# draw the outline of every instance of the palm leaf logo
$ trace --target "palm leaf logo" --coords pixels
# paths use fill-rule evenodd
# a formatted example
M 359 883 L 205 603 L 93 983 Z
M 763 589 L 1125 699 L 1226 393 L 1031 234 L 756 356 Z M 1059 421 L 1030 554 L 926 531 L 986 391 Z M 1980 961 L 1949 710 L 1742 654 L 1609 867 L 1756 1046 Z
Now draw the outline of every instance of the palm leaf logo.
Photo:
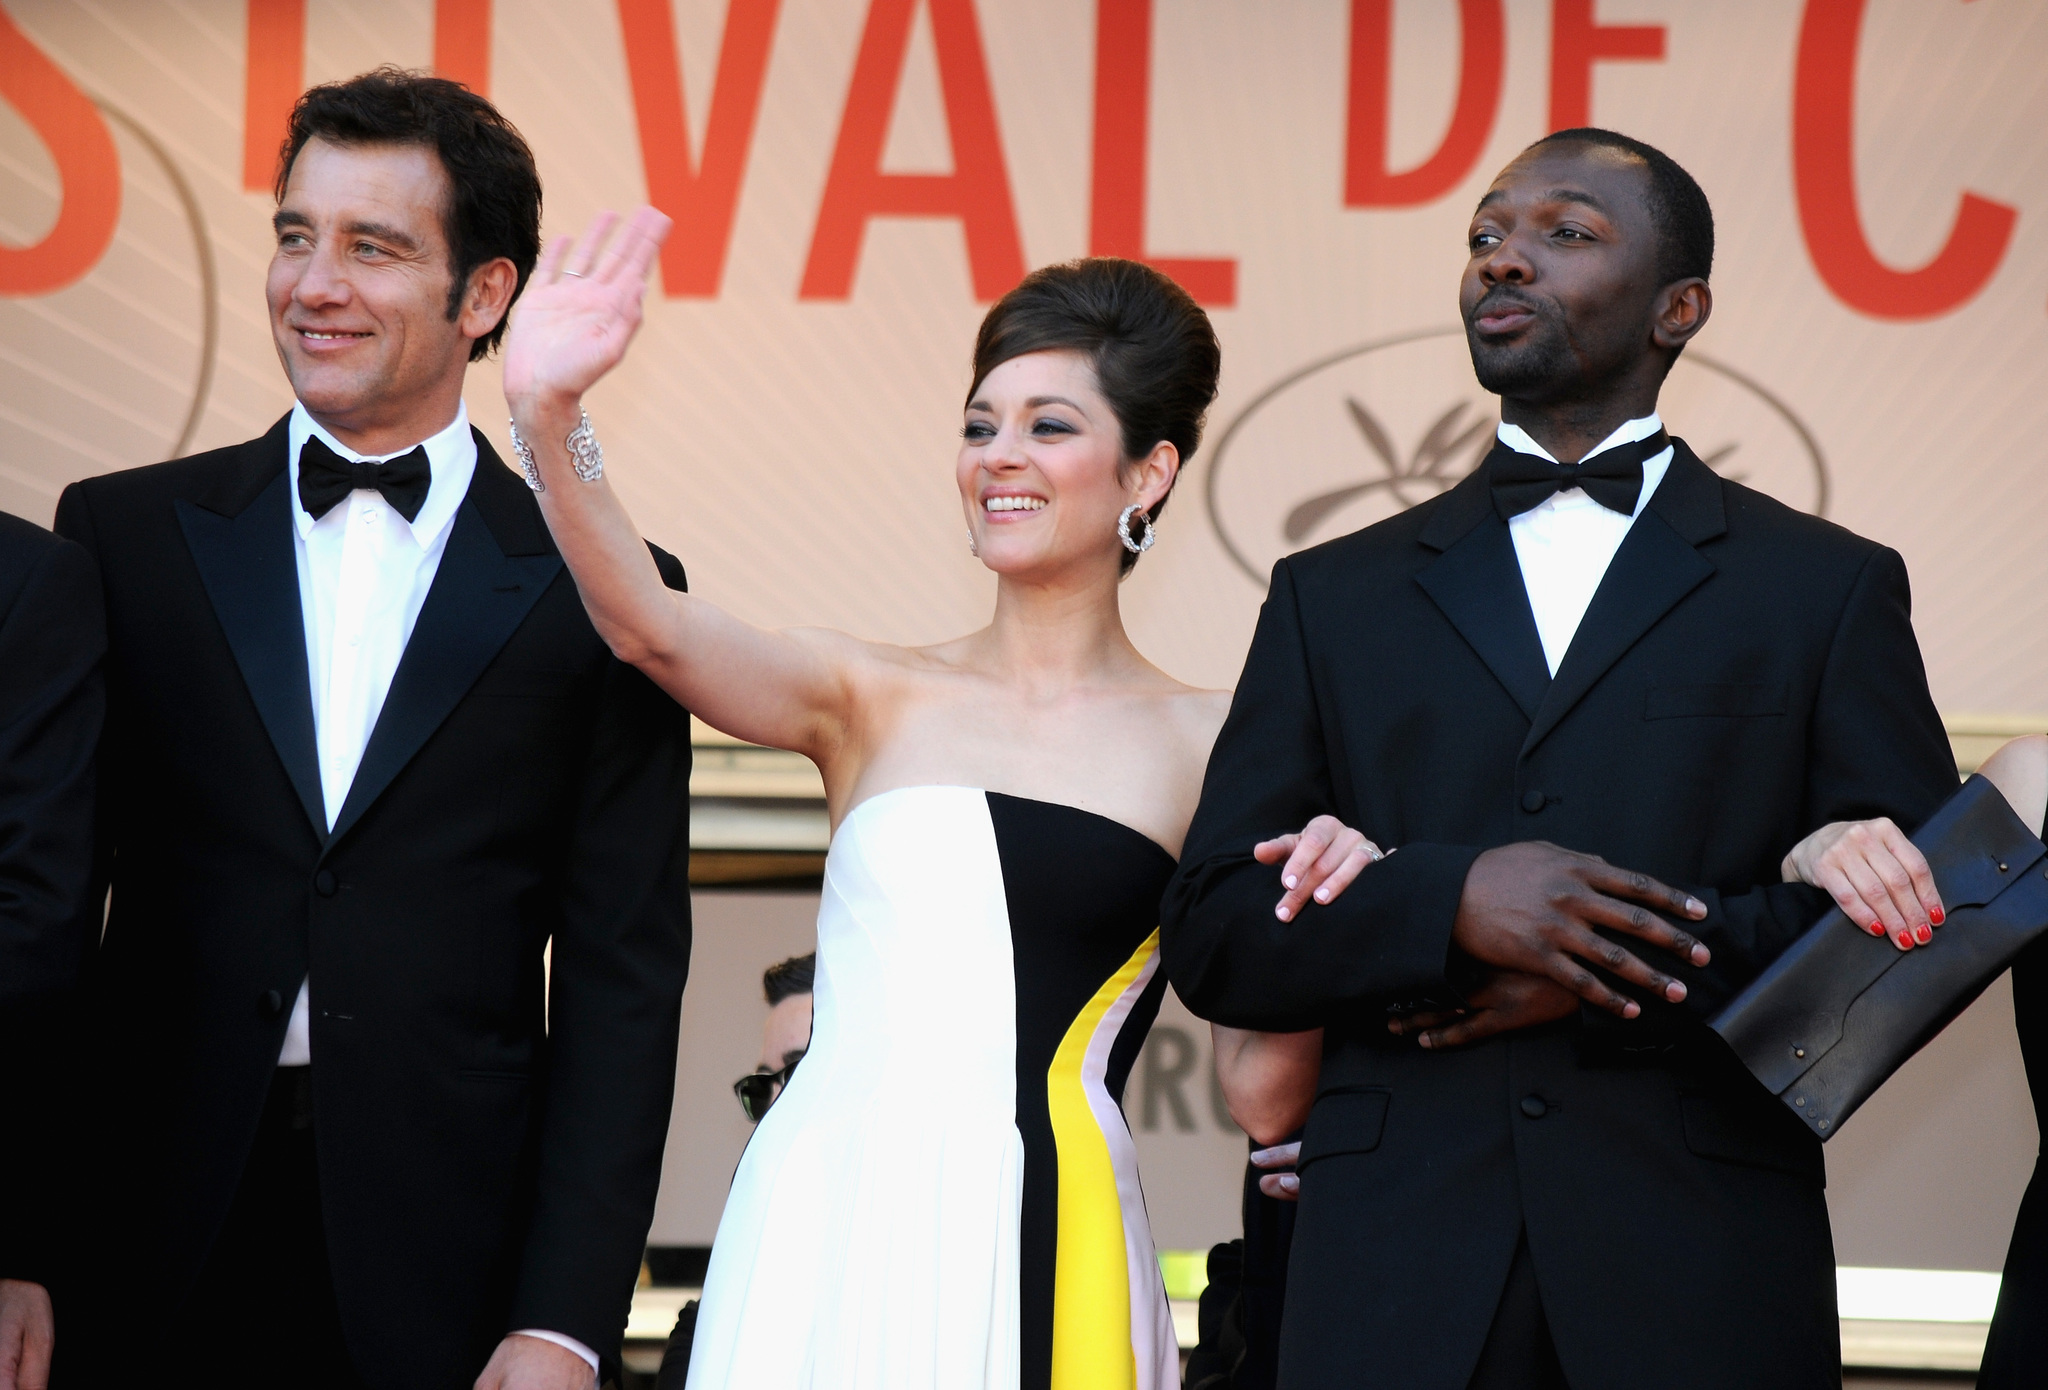
M 1347 396 L 1343 404 L 1377 468 L 1376 475 L 1311 497 L 1294 507 L 1285 518 L 1282 532 L 1289 543 L 1299 542 L 1332 514 L 1365 494 L 1384 490 L 1405 508 L 1450 488 L 1476 465 L 1492 444 L 1491 420 L 1484 411 L 1467 420 L 1471 402 L 1459 401 L 1438 417 L 1404 460 L 1386 428 L 1357 396 Z

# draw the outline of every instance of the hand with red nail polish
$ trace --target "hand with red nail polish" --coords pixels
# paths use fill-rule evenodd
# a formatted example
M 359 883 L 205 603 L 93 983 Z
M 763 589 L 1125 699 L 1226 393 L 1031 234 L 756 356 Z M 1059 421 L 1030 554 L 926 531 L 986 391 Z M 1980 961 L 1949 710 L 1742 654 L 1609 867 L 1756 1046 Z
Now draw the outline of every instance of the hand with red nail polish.
M 1873 935 L 1887 935 L 1901 951 L 1932 942 L 1933 928 L 1945 922 L 1945 911 L 1926 859 L 1888 817 L 1866 821 L 1830 823 L 1802 840 L 1785 858 L 1781 867 L 1785 881 L 1806 883 L 1824 889 L 1850 919 Z

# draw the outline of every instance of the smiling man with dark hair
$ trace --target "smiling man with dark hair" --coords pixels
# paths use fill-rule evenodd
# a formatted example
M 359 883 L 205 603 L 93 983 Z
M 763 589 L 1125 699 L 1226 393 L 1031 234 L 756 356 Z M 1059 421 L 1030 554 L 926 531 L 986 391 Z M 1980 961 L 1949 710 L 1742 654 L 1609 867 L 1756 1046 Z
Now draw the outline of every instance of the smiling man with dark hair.
M 1176 989 L 1195 1011 L 1233 1028 L 1325 1031 L 1320 1073 L 1299 1156 L 1300 1208 L 1282 1337 L 1281 1386 L 1451 1390 L 1834 1387 L 1840 1383 L 1832 1255 L 1819 1142 L 1733 1060 L 1705 1023 L 1825 910 L 1826 894 L 1779 878 L 1784 853 L 1823 822 L 1880 813 L 1914 826 L 1955 789 L 1955 773 L 1912 632 L 1905 570 L 1898 554 L 1714 474 L 1658 417 L 1662 380 L 1711 314 L 1712 215 L 1695 182 L 1662 153 L 1609 131 L 1568 131 L 1533 145 L 1498 175 L 1473 216 L 1459 301 L 1479 382 L 1502 397 L 1498 444 L 1472 476 L 1438 499 L 1279 563 L 1164 913 L 1164 955 Z
M 114 896 L 91 974 L 91 1113 L 75 1247 L 88 1259 L 58 1353 L 79 1383 L 589 1390 L 617 1350 L 651 1215 L 670 1106 L 687 950 L 688 717 L 597 638 L 528 489 L 469 424 L 461 396 L 467 365 L 496 342 L 538 253 L 540 184 L 524 140 L 485 101 L 450 81 L 383 70 L 307 92 L 295 110 L 278 185 L 267 307 L 295 407 L 258 440 L 74 485 L 59 503 L 58 529 L 89 552 L 107 594 L 110 657 L 99 844 Z M 658 555 L 665 582 L 681 587 L 680 566 Z

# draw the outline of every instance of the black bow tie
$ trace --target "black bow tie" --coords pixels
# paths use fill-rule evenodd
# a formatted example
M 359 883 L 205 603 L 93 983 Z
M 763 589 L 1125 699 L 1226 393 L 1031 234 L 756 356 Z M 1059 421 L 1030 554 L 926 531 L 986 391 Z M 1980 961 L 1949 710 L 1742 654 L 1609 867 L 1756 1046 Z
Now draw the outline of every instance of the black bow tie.
M 1661 428 L 1646 439 L 1613 447 L 1574 464 L 1560 464 L 1546 458 L 1514 450 L 1503 442 L 1497 442 L 1487 459 L 1494 505 L 1505 520 L 1537 507 L 1560 491 L 1579 487 L 1601 505 L 1624 516 L 1633 516 L 1641 494 L 1644 462 L 1671 447 L 1668 435 Z
M 309 436 L 300 453 L 298 493 L 305 511 L 317 521 L 356 489 L 376 490 L 409 523 L 415 520 L 430 491 L 431 467 L 423 444 L 403 455 L 379 462 L 358 462 L 341 457 L 316 436 Z

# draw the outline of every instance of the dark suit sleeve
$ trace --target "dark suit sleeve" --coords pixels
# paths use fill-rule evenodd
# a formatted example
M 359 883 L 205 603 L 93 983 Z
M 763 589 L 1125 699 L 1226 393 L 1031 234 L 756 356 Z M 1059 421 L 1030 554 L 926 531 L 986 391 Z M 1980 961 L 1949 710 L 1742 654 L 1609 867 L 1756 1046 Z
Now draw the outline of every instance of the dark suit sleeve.
M 590 1346 L 615 1370 L 622 1332 L 651 1220 L 671 1111 L 680 1009 L 690 950 L 688 807 L 691 752 L 688 714 L 637 670 L 612 661 L 581 789 L 563 892 L 562 924 L 553 941 L 549 1008 L 550 1056 L 536 1201 L 508 1331 L 530 1328 L 558 1332 Z M 657 562 L 670 588 L 685 588 L 681 565 L 657 550 Z
M 1409 843 L 1364 872 L 1329 906 L 1308 905 L 1293 922 L 1279 922 L 1273 911 L 1282 891 L 1278 866 L 1260 865 L 1251 854 L 1256 842 L 1300 829 L 1317 814 L 1339 814 L 1293 576 L 1285 559 L 1277 565 L 1231 708 L 1212 755 L 1180 865 L 1162 903 L 1163 953 L 1172 984 L 1194 1013 L 1230 1026 L 1285 1031 L 1319 1027 L 1362 1004 L 1447 999 L 1454 994 L 1447 980 L 1451 933 L 1465 877 L 1478 848 Z
M 104 713 L 104 619 L 97 570 L 82 548 L 11 523 L 0 543 L 9 552 L 0 565 L 0 736 L 0 1055 L 10 1138 L 0 1145 L 0 1276 L 45 1281 L 53 1249 L 35 1215 L 49 1208 L 53 1175 L 40 1166 L 57 1142 L 58 1069 L 70 1004 L 98 917 L 91 903 L 95 761 Z
M 1887 816 L 1910 833 L 1957 790 L 1954 756 L 1932 699 L 1911 621 L 1910 591 L 1904 561 L 1895 551 L 1879 548 L 1866 562 L 1840 614 L 1807 730 L 1807 791 L 1801 819 L 1805 834 L 1830 822 Z M 1710 911 L 1697 930 L 1714 955 L 1708 968 L 1679 970 L 1690 989 L 1683 1011 L 1704 1019 L 1713 1016 L 1833 905 L 1826 892 L 1806 885 L 1777 882 L 1734 893 L 1691 887 Z

